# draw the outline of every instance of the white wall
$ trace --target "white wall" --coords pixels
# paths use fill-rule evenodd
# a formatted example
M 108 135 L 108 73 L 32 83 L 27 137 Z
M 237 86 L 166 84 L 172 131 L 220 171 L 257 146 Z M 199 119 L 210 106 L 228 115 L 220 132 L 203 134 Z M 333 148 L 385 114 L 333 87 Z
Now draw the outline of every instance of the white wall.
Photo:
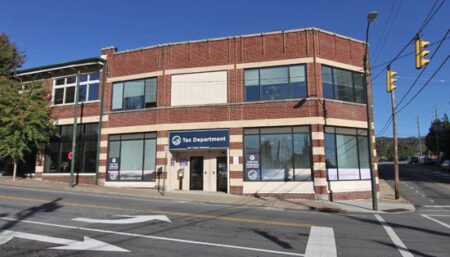
M 171 79 L 172 83 L 171 88 L 171 106 L 195 105 L 208 104 L 227 103 L 227 71 L 218 71 L 216 72 L 207 72 L 186 74 L 172 75 Z

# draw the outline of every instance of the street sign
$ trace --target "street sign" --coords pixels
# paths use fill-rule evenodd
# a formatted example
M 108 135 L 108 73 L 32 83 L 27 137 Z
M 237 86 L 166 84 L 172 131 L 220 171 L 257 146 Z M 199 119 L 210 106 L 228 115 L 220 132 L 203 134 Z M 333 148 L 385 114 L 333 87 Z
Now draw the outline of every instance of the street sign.
M 69 152 L 67 156 L 69 160 L 72 160 L 73 156 L 73 152 Z

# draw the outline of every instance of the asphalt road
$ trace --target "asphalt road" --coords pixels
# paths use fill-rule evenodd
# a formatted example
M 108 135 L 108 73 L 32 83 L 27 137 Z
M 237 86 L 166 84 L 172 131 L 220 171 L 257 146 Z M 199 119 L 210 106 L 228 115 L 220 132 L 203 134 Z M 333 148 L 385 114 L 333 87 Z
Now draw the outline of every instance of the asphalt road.
M 441 215 L 450 214 L 450 208 L 425 208 L 413 213 L 375 215 L 370 213 L 325 213 L 313 211 L 284 210 L 157 200 L 108 195 L 88 194 L 6 186 L 0 186 L 0 256 L 195 256 L 346 256 L 449 256 L 450 248 L 448 244 L 450 238 L 449 217 L 439 216 L 423 216 L 437 213 Z M 447 203 L 449 195 L 444 183 L 442 192 L 437 192 L 434 205 Z M 133 215 L 145 215 L 144 219 L 167 217 L 171 221 L 157 220 L 139 220 L 143 217 Z M 130 223 L 128 224 L 106 224 L 108 223 Z M 380 173 L 385 171 L 380 166 Z

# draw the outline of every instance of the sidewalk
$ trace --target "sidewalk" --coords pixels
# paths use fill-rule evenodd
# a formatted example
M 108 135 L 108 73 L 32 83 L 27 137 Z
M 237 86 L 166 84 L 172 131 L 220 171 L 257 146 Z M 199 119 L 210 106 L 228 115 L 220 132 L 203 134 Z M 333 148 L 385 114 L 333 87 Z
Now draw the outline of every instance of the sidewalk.
M 20 178 L 13 182 L 10 177 L 4 176 L 0 176 L 0 185 L 7 185 L 34 188 L 46 189 L 55 191 L 104 194 L 165 200 L 208 203 L 215 204 L 222 204 L 242 206 L 284 209 L 307 210 L 314 210 L 324 212 L 374 212 L 370 209 L 372 205 L 371 200 L 350 200 L 333 202 L 325 201 L 286 199 L 280 199 L 273 197 L 256 198 L 258 197 L 231 195 L 219 192 L 185 191 L 176 191 L 162 192 L 154 189 L 123 188 L 98 186 L 92 185 L 77 185 L 73 188 L 69 188 L 68 184 L 55 182 L 45 181 L 29 178 Z M 379 201 L 379 208 L 381 212 L 414 211 L 414 206 L 404 199 L 394 200 L 394 194 L 393 190 L 384 180 L 380 180 L 381 197 Z

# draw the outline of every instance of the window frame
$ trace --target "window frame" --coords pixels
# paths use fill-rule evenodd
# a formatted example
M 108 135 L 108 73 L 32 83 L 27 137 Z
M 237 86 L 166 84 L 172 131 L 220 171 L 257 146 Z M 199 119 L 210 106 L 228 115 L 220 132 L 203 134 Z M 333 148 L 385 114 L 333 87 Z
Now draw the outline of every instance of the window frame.
M 130 80 L 118 81 L 116 81 L 111 84 L 110 109 L 111 112 L 123 112 L 139 110 L 157 108 L 158 106 L 158 77 L 156 76 L 152 76 L 154 77 L 149 77 Z M 128 109 L 124 109 L 124 101 L 125 89 L 126 83 L 130 82 L 134 82 L 136 81 L 143 81 L 144 83 L 144 107 L 142 108 Z M 152 79 L 156 80 L 155 81 L 155 97 L 154 106 L 150 107 L 145 107 L 146 92 L 145 87 L 146 89 L 146 80 L 150 80 Z M 116 84 L 122 84 L 122 107 L 119 109 L 114 109 L 113 107 L 114 93 L 114 85 Z
M 307 67 L 306 63 L 296 63 L 298 64 L 278 65 L 272 66 L 256 67 L 252 67 L 243 69 L 243 90 L 244 102 L 251 102 L 272 101 L 280 101 L 296 99 L 302 99 L 308 97 L 308 84 L 307 71 Z M 262 99 L 262 94 L 263 86 L 261 83 L 261 70 L 265 69 L 269 69 L 272 68 L 286 68 L 288 76 L 289 98 L 273 99 Z M 291 66 L 300 66 L 304 68 L 304 72 L 305 76 L 304 80 L 305 86 L 305 97 L 293 97 L 293 84 L 294 84 L 299 82 L 291 82 Z M 259 100 L 247 100 L 246 85 L 245 75 L 247 70 L 257 70 L 258 74 Z
M 144 132 L 142 133 L 138 133 L 116 134 L 112 134 L 108 136 L 107 158 L 106 163 L 107 161 L 106 168 L 106 176 L 105 180 L 108 182 L 147 182 L 151 183 L 156 181 L 157 167 L 157 146 L 156 142 L 157 140 L 157 132 Z M 121 155 L 122 147 L 122 141 L 133 141 L 136 140 L 142 140 L 143 144 L 142 165 L 142 169 L 141 180 L 120 180 L 121 174 L 122 160 L 120 160 L 117 180 L 108 180 L 108 174 L 109 170 L 108 161 L 110 157 L 110 149 L 111 145 L 110 142 L 119 142 L 119 156 Z M 145 150 L 146 146 L 145 140 L 151 139 L 155 140 L 154 163 L 155 163 L 154 180 L 144 180 L 144 176 L 146 156 Z M 123 139 L 122 136 L 129 136 L 132 135 L 142 135 L 142 138 L 127 138 Z M 111 139 L 113 137 L 117 137 L 119 138 Z
M 360 146 L 360 142 L 359 144 L 360 139 L 365 137 L 365 140 L 367 140 L 368 134 L 368 130 L 359 128 L 350 127 L 346 127 L 326 126 L 324 130 L 324 134 L 328 134 L 332 134 L 334 139 L 334 147 L 335 145 L 334 151 L 336 167 L 336 180 L 330 180 L 329 176 L 328 167 L 326 167 L 327 175 L 327 181 L 331 182 L 346 181 L 367 181 L 371 179 L 369 175 L 369 178 L 364 179 L 362 178 L 361 165 Z M 358 167 L 358 173 L 359 179 L 340 179 L 339 172 L 339 164 L 337 148 L 338 148 L 337 139 L 337 135 L 342 135 L 353 136 L 355 137 L 356 145 L 357 161 Z M 338 133 L 336 129 L 350 129 L 355 130 L 355 133 L 353 134 Z M 370 161 L 369 157 L 369 173 L 370 173 L 371 166 Z M 335 132 L 326 132 L 327 129 L 331 129 Z M 326 148 L 326 143 L 324 139 L 324 148 Z M 327 158 L 325 150 L 325 161 Z M 368 149 L 368 153 L 370 154 L 370 149 Z M 361 132 L 365 133 L 362 136 Z
M 331 84 L 333 97 L 331 98 L 326 98 L 323 94 L 322 97 L 326 99 L 330 99 L 339 101 L 348 102 L 367 105 L 367 95 L 365 94 L 362 95 L 362 100 L 364 101 L 360 102 L 356 101 L 357 97 L 356 95 L 356 91 L 355 76 L 358 75 L 364 76 L 364 74 L 360 72 L 355 71 L 323 64 L 321 64 L 321 80 L 322 92 L 324 92 L 324 82 L 322 68 L 326 67 L 331 69 L 331 78 L 332 82 Z M 352 89 L 352 101 L 343 100 L 341 99 L 337 99 L 336 92 L 338 84 L 336 84 L 335 77 L 335 70 L 339 70 L 343 71 L 350 72 L 351 77 Z M 362 92 L 366 93 L 367 91 L 367 87 L 366 87 L 364 79 L 362 79 Z
M 51 102 L 52 106 L 57 106 L 72 105 L 76 102 L 74 101 L 66 104 L 66 94 L 67 88 L 74 87 L 76 88 L 77 81 L 78 77 L 77 74 L 72 74 L 70 75 L 66 75 L 53 78 L 52 89 L 52 97 Z M 86 86 L 86 100 L 82 101 L 78 97 L 78 103 L 91 103 L 99 101 L 100 91 L 100 71 L 91 71 L 93 72 L 81 73 L 80 78 L 84 75 L 88 76 L 86 81 L 80 81 L 78 91 L 78 96 L 80 96 L 80 89 L 82 86 Z M 89 100 L 89 91 L 91 84 L 97 84 L 98 90 L 97 99 L 93 100 Z M 55 94 L 56 90 L 63 88 L 63 103 L 55 103 Z M 98 79 L 94 80 L 90 80 L 91 74 L 96 73 L 98 74 Z M 75 82 L 67 84 L 67 79 L 70 77 L 75 77 Z M 60 85 L 56 85 L 56 81 L 64 78 L 64 84 Z
M 301 126 L 274 127 L 244 128 L 243 135 L 243 157 L 244 161 L 243 166 L 244 172 L 243 181 L 246 182 L 314 182 L 314 175 L 313 167 L 314 163 L 313 161 L 312 140 L 311 125 L 303 125 Z M 271 132 L 267 133 L 261 133 L 261 129 L 282 129 L 289 128 L 291 132 L 289 132 L 292 137 L 291 143 L 292 149 L 292 156 L 294 157 L 295 153 L 294 145 L 295 147 L 294 138 L 294 134 L 308 134 L 309 142 L 310 143 L 309 150 L 309 158 L 310 172 L 311 172 L 309 180 L 295 180 L 296 175 L 295 168 L 296 170 L 295 162 L 295 158 L 292 159 L 293 174 L 292 179 L 287 179 L 286 177 L 283 179 L 263 180 L 261 174 L 262 174 L 261 141 L 261 135 L 276 135 L 285 134 L 288 132 L 282 133 Z M 260 164 L 259 173 L 259 180 L 247 180 L 245 175 L 246 169 L 246 162 L 245 158 L 246 154 L 245 135 L 258 135 L 259 152 L 258 150 L 259 158 L 259 166 Z M 309 132 L 294 132 L 294 128 L 307 128 Z M 257 133 L 246 134 L 244 130 L 257 130 Z

